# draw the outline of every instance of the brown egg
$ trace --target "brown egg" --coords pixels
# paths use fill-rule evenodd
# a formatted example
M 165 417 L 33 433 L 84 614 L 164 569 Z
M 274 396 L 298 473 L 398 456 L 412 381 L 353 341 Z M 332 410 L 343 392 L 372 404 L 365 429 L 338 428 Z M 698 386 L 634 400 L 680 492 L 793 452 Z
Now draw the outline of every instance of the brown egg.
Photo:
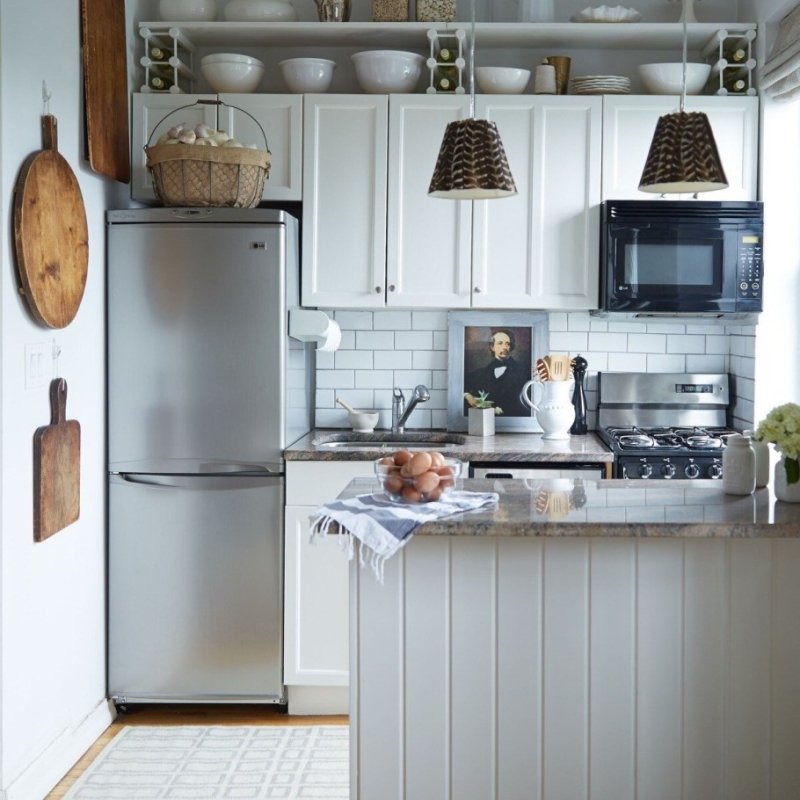
M 450 487 L 454 485 L 454 473 L 452 468 L 447 466 L 443 467 L 440 467 L 437 471 L 440 477 L 440 486 L 445 487 Z
M 394 495 L 399 495 L 402 491 L 405 485 L 403 480 L 397 473 L 386 477 L 383 482 L 384 490 L 388 493 Z
M 434 451 L 430 453 L 432 463 L 432 467 L 436 468 L 439 467 L 444 466 L 445 461 L 441 453 Z
M 417 490 L 423 494 L 431 493 L 440 484 L 440 476 L 436 473 L 432 471 L 427 471 L 414 478 L 413 484 Z
M 411 468 L 412 470 L 412 462 L 408 461 L 401 466 L 403 467 L 399 467 L 400 475 L 408 478 L 412 477 Z
M 411 460 L 414 456 L 408 451 L 403 450 L 395 453 L 393 457 L 394 463 L 398 466 L 402 466 Z
M 411 476 L 416 476 L 428 471 L 431 467 L 432 461 L 430 453 L 422 451 L 415 454 L 409 463 L 410 467 L 409 471 Z
M 388 456 L 380 459 L 377 463 L 381 465 L 387 467 L 394 467 L 395 463 L 393 458 Z
M 431 502 L 435 501 L 439 499 L 443 493 L 443 489 L 440 485 L 435 488 L 426 495 L 426 499 Z
M 419 503 L 422 498 L 420 492 L 412 485 L 405 485 L 402 491 L 402 498 L 405 502 L 412 503 Z

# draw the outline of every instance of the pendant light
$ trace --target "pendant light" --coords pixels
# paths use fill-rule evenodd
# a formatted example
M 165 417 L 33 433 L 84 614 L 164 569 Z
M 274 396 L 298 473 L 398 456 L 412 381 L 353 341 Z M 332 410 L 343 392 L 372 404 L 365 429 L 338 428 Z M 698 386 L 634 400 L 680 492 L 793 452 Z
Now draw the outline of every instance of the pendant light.
M 679 111 L 659 118 L 638 188 L 644 192 L 660 194 L 679 193 L 697 193 L 728 188 L 728 183 L 721 162 L 709 119 L 704 112 L 685 112 L 686 84 L 686 71 L 688 42 L 686 14 L 683 15 L 682 91 Z
M 469 73 L 470 99 L 470 115 L 468 119 L 452 122 L 447 125 L 428 192 L 429 196 L 456 200 L 501 198 L 516 195 L 517 191 L 508 163 L 496 123 L 475 118 L 474 62 L 475 44 L 475 0 L 471 0 L 471 31 Z

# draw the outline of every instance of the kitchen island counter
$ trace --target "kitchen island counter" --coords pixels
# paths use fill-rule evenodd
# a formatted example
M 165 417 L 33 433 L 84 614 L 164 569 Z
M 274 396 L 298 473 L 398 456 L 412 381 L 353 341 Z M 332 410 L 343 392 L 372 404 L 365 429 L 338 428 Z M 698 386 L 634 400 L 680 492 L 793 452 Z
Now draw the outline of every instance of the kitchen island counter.
M 800 506 L 776 501 L 769 488 L 760 489 L 752 495 L 740 496 L 724 494 L 720 480 L 649 481 L 637 480 L 589 480 L 561 478 L 552 480 L 464 480 L 459 483 L 464 490 L 499 493 L 497 506 L 427 522 L 415 530 L 415 536 L 545 537 L 750 538 L 800 538 Z M 354 479 L 339 498 L 381 491 L 375 479 Z

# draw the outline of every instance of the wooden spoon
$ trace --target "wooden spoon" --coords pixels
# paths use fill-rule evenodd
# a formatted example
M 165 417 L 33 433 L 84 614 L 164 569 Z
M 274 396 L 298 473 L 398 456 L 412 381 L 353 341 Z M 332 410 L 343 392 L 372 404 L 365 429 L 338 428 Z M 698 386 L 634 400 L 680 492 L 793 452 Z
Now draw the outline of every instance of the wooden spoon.
M 547 364 L 545 360 L 539 357 L 535 363 L 535 368 L 538 379 L 543 382 L 550 380 L 550 372 Z
M 552 379 L 559 381 L 568 380 L 570 376 L 570 359 L 568 355 L 556 355 L 554 356 L 550 356 L 550 371 Z

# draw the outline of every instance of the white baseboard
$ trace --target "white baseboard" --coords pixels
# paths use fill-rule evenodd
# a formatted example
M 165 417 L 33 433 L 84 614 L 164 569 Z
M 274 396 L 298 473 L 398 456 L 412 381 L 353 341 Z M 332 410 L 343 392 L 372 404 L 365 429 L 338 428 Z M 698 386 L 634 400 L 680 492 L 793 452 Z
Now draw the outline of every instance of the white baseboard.
M 293 715 L 345 715 L 349 713 L 349 687 L 292 686 L 288 686 L 288 714 Z
M 2 795 L 3 800 L 40 800 L 46 796 L 108 727 L 117 715 L 113 705 L 109 700 L 104 700 L 74 728 L 64 730 L 7 788 Z

